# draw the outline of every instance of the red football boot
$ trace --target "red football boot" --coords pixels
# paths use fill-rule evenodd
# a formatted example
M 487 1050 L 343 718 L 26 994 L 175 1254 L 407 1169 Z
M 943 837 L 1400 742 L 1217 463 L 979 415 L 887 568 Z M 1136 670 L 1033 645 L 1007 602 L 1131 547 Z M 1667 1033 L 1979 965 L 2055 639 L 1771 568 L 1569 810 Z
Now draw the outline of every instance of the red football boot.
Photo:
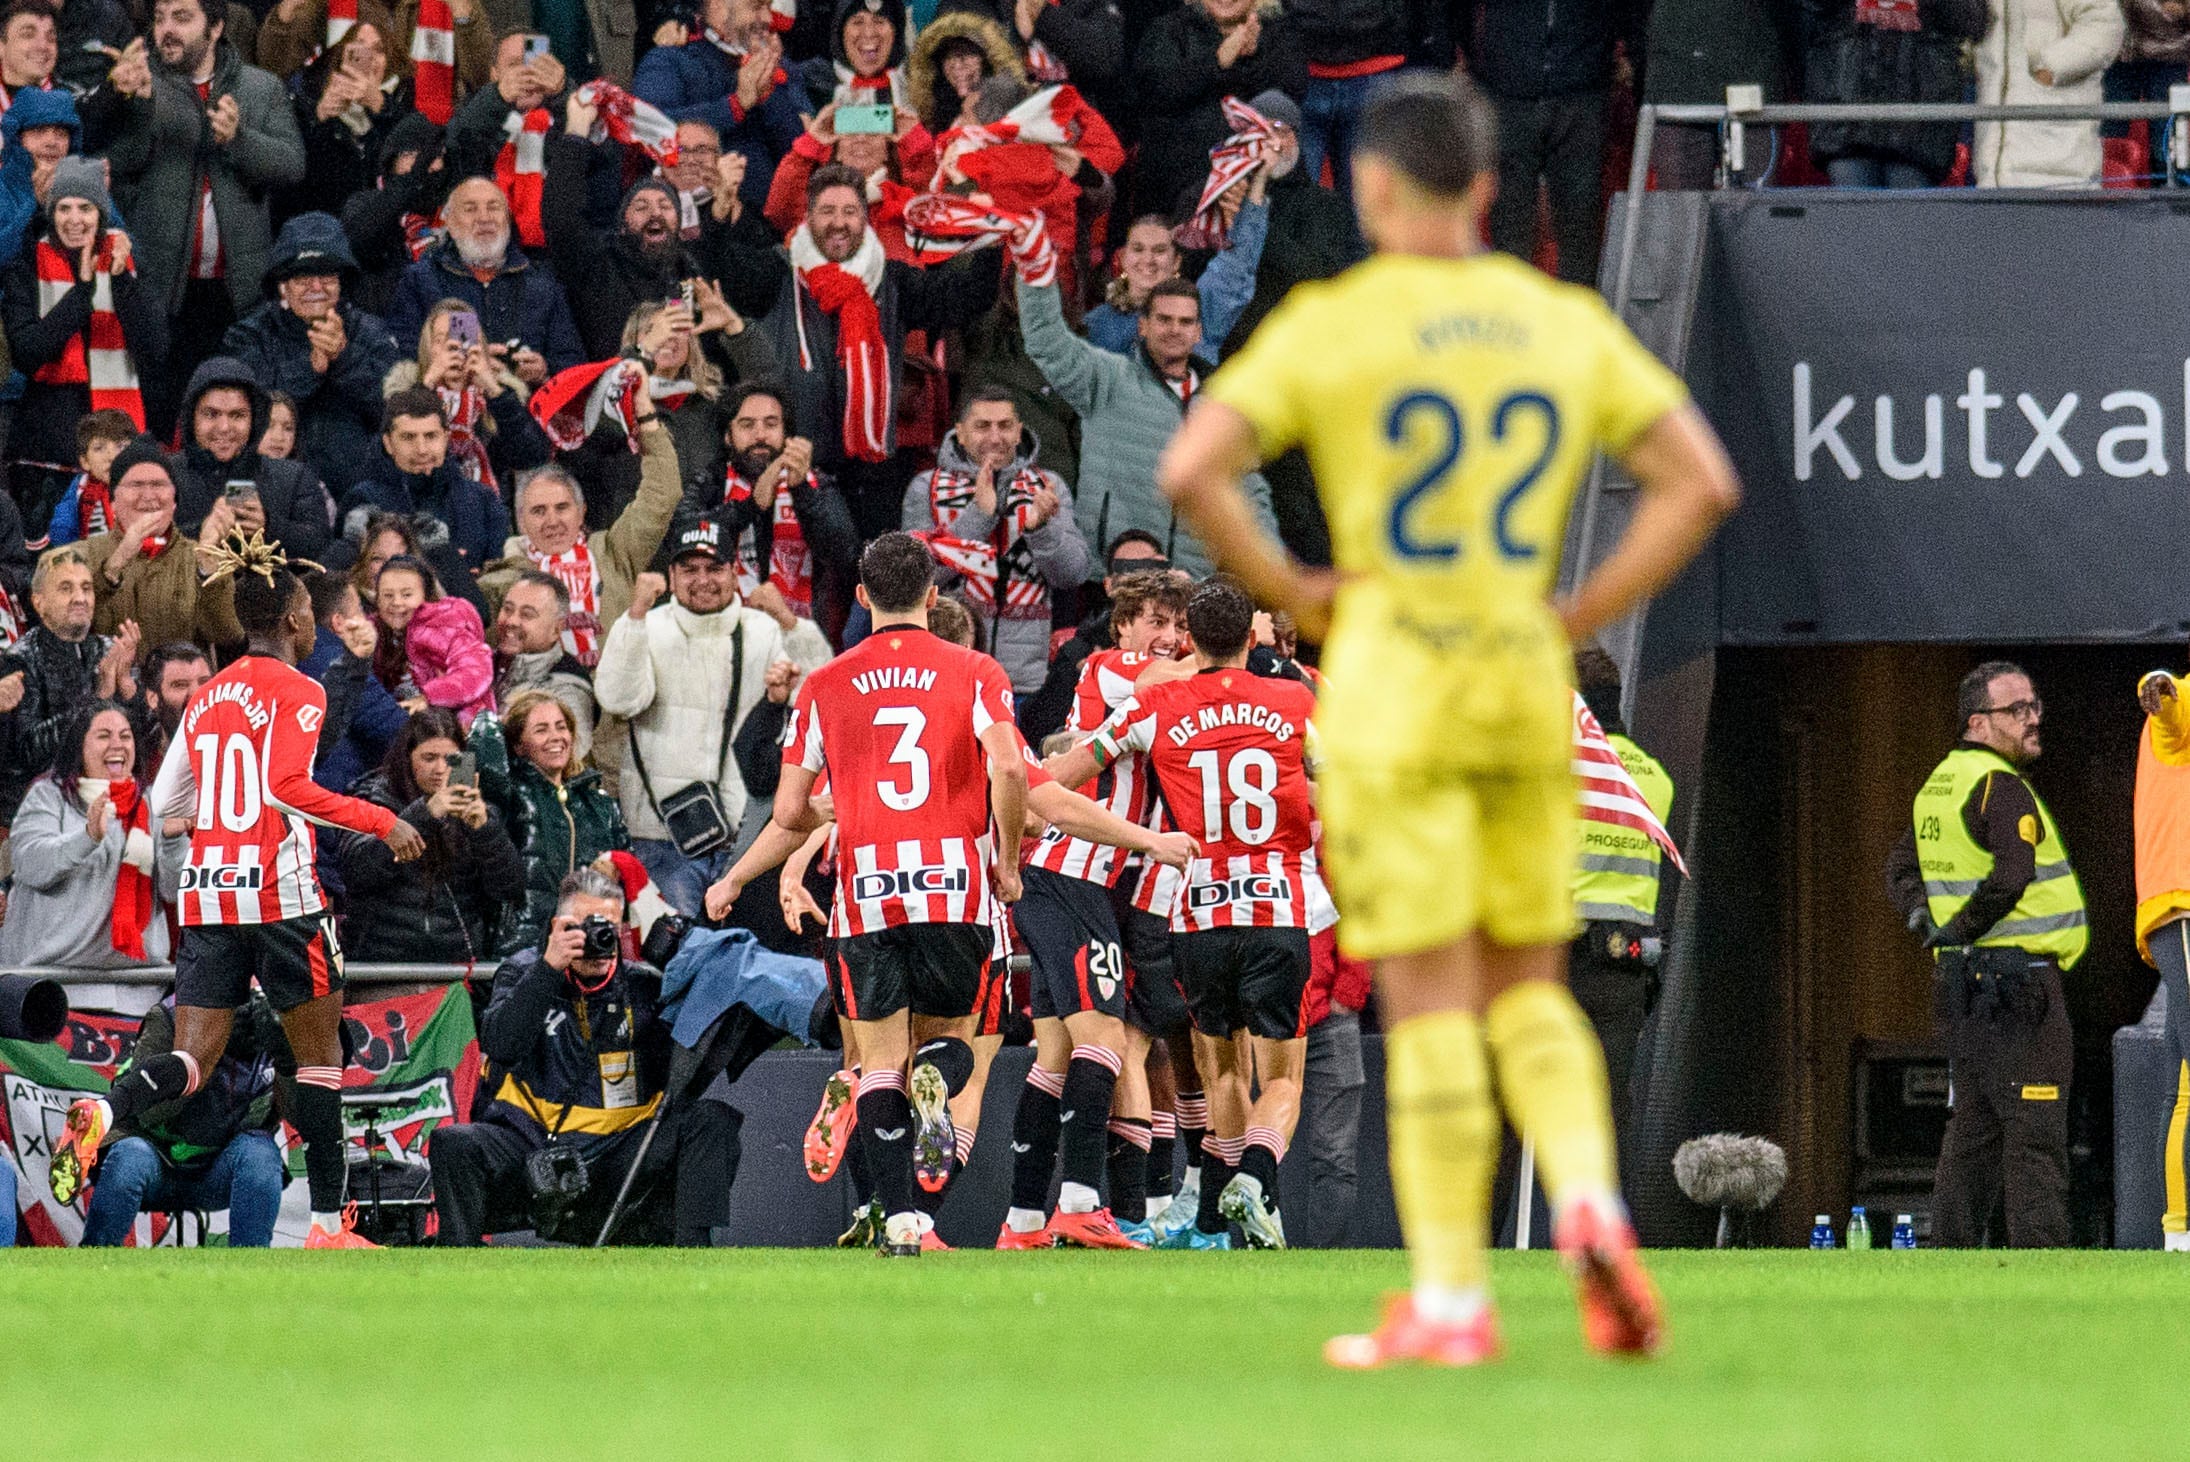
M 1585 1341 L 1599 1353 L 1644 1356 L 1656 1354 L 1664 1344 L 1664 1325 L 1659 1297 L 1640 1261 L 1635 1233 L 1625 1217 L 1590 1199 L 1570 1202 L 1554 1224 L 1554 1244 L 1576 1284 Z
M 849 1069 L 840 1069 L 831 1075 L 825 1086 L 820 1105 L 804 1136 L 803 1155 L 807 1175 L 815 1183 L 826 1183 L 833 1177 L 841 1164 L 856 1117 L 856 1095 L 853 1074 Z
M 1056 1240 L 1047 1227 L 1023 1232 L 1013 1230 L 1006 1224 L 1001 1227 L 995 1248 L 1004 1251 L 1020 1251 L 1050 1249 L 1056 1247 Z
M 1325 1343 L 1323 1354 L 1329 1364 L 1343 1369 L 1366 1370 L 1411 1361 L 1442 1367 L 1470 1367 L 1500 1358 L 1503 1349 L 1493 1310 L 1487 1303 L 1473 1321 L 1461 1325 L 1427 1320 L 1416 1312 L 1411 1295 L 1401 1294 L 1388 1298 L 1382 1321 L 1374 1333 L 1339 1335 Z
M 1107 1207 L 1081 1213 L 1056 1212 L 1045 1231 L 1058 1245 L 1102 1249 L 1144 1250 L 1146 1246 L 1123 1233 Z
M 355 1232 L 356 1205 L 352 1202 L 343 1209 L 340 1229 L 332 1233 L 322 1230 L 316 1223 L 309 1226 L 303 1247 L 307 1249 L 379 1249 L 383 1247 Z

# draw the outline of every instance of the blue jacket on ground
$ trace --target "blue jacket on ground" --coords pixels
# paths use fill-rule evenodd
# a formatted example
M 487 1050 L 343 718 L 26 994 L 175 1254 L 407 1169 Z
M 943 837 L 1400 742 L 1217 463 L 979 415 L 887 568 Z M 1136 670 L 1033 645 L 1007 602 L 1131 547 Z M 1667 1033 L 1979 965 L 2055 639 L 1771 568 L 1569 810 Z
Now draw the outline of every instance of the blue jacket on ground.
M 693 929 L 669 963 L 662 985 L 662 1015 L 672 1021 L 672 1034 L 677 1043 L 694 1049 L 717 1018 L 734 1006 L 742 1004 L 762 1020 L 809 1046 L 817 1045 L 810 1023 L 817 1004 L 827 993 L 827 979 L 820 961 L 769 951 L 749 929 Z
M 806 131 L 798 102 L 799 87 L 796 74 L 775 88 L 752 112 L 740 114 L 732 106 L 738 83 L 737 63 L 702 35 L 680 47 L 657 46 L 648 51 L 637 67 L 631 91 L 676 121 L 697 120 L 717 128 L 724 150 L 742 152 L 749 164 L 739 192 L 747 208 L 757 211 L 765 207 L 776 163 Z
M 545 357 L 550 375 L 586 361 L 564 288 L 544 260 L 533 260 L 513 241 L 499 273 L 484 285 L 462 260 L 446 237 L 430 247 L 404 270 L 389 306 L 387 324 L 400 352 L 415 355 L 427 315 L 442 299 L 460 299 L 478 313 L 486 341 L 491 344 L 517 339 Z

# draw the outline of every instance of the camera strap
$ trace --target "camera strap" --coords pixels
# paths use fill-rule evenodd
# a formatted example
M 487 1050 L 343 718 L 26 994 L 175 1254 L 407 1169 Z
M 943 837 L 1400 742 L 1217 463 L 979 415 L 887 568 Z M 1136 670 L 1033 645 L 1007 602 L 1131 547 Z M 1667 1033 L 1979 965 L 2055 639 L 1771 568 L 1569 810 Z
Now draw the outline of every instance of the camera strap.
M 731 638 L 733 664 L 731 690 L 725 709 L 722 737 L 721 765 L 714 783 L 708 785 L 710 793 L 719 797 L 716 790 L 726 777 L 733 746 L 734 729 L 742 696 L 745 626 L 742 617 L 734 628 Z M 635 725 L 628 740 L 632 762 L 638 773 L 649 806 L 666 830 L 667 824 L 645 767 L 640 747 L 641 738 Z

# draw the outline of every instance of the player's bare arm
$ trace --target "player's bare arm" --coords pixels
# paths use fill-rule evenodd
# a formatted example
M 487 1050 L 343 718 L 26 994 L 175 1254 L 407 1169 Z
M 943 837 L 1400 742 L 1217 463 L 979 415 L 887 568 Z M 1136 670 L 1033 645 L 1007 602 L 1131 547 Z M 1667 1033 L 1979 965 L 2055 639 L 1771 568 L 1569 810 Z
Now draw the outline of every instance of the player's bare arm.
M 1003 722 L 992 723 L 978 734 L 987 756 L 992 814 L 997 828 L 995 879 L 998 895 L 1005 903 L 1016 903 L 1020 892 L 1019 860 L 1028 796 L 1028 780 L 1015 727 Z
M 827 819 L 814 804 L 811 792 L 819 773 L 788 763 L 782 769 L 773 807 L 772 826 L 793 835 L 792 841 L 776 859 L 777 863 Z
M 1084 785 L 1100 773 L 1107 764 L 1096 749 L 1092 739 L 1087 739 L 1067 750 L 1044 760 L 1044 769 L 1061 787 L 1074 788 Z
M 1097 803 L 1058 781 L 1030 789 L 1027 804 L 1039 818 L 1075 837 L 1147 855 L 1166 866 L 1183 870 L 1200 851 L 1194 839 L 1181 832 L 1158 833 L 1113 814 Z
M 1305 567 L 1266 534 L 1256 520 L 1241 482 L 1259 463 L 1253 427 L 1241 413 L 1226 404 L 1206 398 L 1196 402 L 1158 462 L 1158 486 L 1220 567 L 1236 576 L 1258 604 L 1292 612 L 1304 638 L 1320 641 L 1326 632 L 1338 581 L 1334 571 Z
M 780 865 L 803 845 L 811 834 L 792 830 L 772 818 L 747 850 L 725 874 L 708 888 L 704 897 L 704 909 L 710 919 L 724 919 L 744 888 L 763 873 Z M 808 812 L 816 812 L 809 797 L 807 804 Z
M 1667 413 L 1642 433 L 1620 460 L 1641 491 L 1637 508 L 1617 546 L 1558 608 L 1571 643 L 1583 644 L 1668 585 L 1700 549 L 1718 523 L 1737 508 L 1741 494 L 1737 476 L 1715 433 L 1692 404 Z

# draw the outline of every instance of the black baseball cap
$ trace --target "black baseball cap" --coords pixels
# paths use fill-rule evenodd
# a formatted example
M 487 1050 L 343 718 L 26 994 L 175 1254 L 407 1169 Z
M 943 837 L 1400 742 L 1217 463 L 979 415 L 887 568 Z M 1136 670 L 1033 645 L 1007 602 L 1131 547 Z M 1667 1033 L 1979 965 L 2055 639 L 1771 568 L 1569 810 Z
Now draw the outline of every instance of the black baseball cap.
M 702 519 L 679 533 L 671 561 L 675 562 L 693 554 L 704 554 L 719 563 L 731 563 L 733 558 L 732 549 L 725 539 L 721 524 L 713 519 Z

